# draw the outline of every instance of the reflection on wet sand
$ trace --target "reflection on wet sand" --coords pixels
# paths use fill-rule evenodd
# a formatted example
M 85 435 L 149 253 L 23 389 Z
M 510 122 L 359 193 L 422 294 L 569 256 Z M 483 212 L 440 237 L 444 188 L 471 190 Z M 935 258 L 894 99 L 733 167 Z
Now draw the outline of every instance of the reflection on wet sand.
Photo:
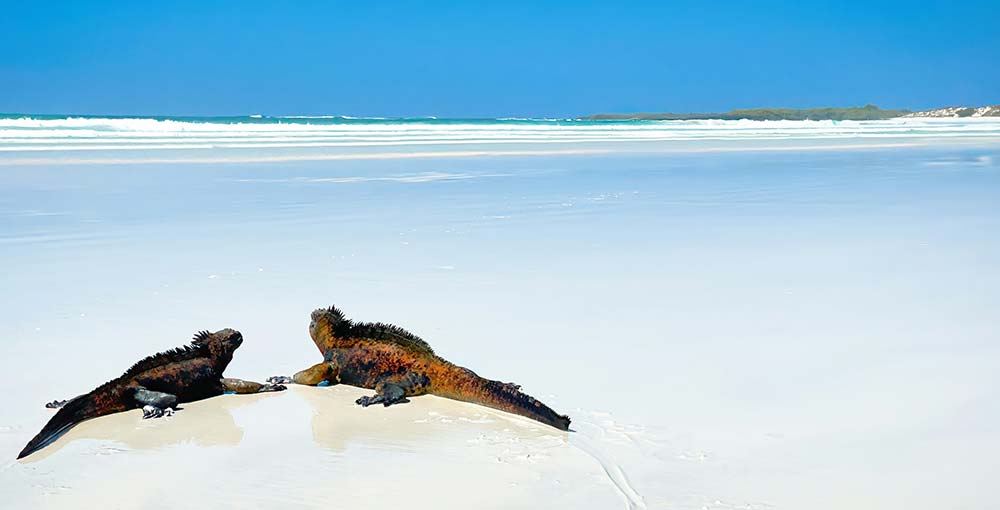
M 294 393 L 305 400 L 313 410 L 312 427 L 313 437 L 317 444 L 335 453 L 342 453 L 351 447 L 358 447 L 412 451 L 418 451 L 439 443 L 502 443 L 507 444 L 540 443 L 566 444 L 568 433 L 524 418 L 475 405 L 432 396 L 413 397 L 409 403 L 387 407 L 377 406 L 362 408 L 354 403 L 359 396 L 372 394 L 371 390 L 339 385 L 331 387 L 311 387 L 293 386 Z
M 89 420 L 77 425 L 49 446 L 26 458 L 21 462 L 37 462 L 49 457 L 78 439 L 119 442 L 125 450 L 150 450 L 183 443 L 193 443 L 199 446 L 238 446 L 243 439 L 244 430 L 236 424 L 231 411 L 254 403 L 261 399 L 277 396 L 271 393 L 252 395 L 225 395 L 200 401 L 183 404 L 178 412 L 170 417 L 144 420 L 139 409 Z

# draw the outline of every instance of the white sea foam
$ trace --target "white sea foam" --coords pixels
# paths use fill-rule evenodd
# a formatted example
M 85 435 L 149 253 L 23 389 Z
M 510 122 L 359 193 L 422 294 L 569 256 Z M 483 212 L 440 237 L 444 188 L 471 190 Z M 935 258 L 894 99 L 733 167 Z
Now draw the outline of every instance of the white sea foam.
M 212 119 L 98 118 L 90 117 L 40 118 L 0 118 L 0 153 L 6 163 L 19 159 L 18 153 L 33 155 L 71 151 L 179 151 L 224 149 L 228 151 L 282 149 L 322 150 L 327 154 L 383 147 L 469 146 L 561 144 L 566 149 L 599 145 L 604 150 L 617 143 L 643 144 L 642 150 L 658 150 L 657 143 L 704 141 L 737 141 L 860 140 L 911 138 L 915 139 L 1000 138 L 1000 119 L 980 118 L 969 119 L 908 118 L 877 121 L 791 121 L 707 120 L 620 122 L 569 121 L 557 119 L 439 120 L 433 118 L 401 120 L 331 116 L 270 117 L 267 122 L 256 122 L 263 117 L 254 114 L 250 120 Z

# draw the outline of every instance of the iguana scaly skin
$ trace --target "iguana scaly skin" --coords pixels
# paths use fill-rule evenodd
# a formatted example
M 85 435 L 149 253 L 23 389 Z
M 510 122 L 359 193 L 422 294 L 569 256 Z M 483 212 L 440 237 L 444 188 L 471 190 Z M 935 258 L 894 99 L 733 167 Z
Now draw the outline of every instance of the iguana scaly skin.
M 435 355 L 430 346 L 418 337 L 398 327 L 381 323 L 355 323 L 345 318 L 342 312 L 335 307 L 313 311 L 309 331 L 312 339 L 324 357 L 324 361 L 297 373 L 292 377 L 273 377 L 268 381 L 315 385 L 325 382 L 332 384 L 341 383 L 375 390 L 375 396 L 358 398 L 357 403 L 365 407 L 379 402 L 386 406 L 407 401 L 406 397 L 430 394 L 461 401 L 478 404 L 530 418 L 562 430 L 568 430 L 571 418 L 559 414 L 536 399 L 519 391 L 519 386 L 482 378 L 470 370 L 453 364 Z
M 18 459 L 25 457 L 51 443 L 76 424 L 88 419 L 142 407 L 144 418 L 157 417 L 172 413 L 177 403 L 196 401 L 229 392 L 241 394 L 284 390 L 285 386 L 224 378 L 223 372 L 231 361 L 235 350 L 241 345 L 243 338 L 239 331 L 224 329 L 213 333 L 205 331 L 196 334 L 191 344 L 150 356 L 136 363 L 121 376 L 100 386 L 88 393 L 66 401 L 54 401 L 45 407 L 62 407 L 19 454 Z

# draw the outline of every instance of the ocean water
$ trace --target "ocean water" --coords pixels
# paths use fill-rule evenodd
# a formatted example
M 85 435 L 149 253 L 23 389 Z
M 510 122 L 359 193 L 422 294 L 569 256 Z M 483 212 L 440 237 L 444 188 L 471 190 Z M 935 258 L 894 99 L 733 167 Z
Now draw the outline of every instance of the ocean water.
M 235 327 L 247 337 L 228 373 L 253 380 L 306 367 L 317 357 L 305 331 L 311 309 L 336 304 L 354 319 L 396 323 L 428 339 L 438 353 L 487 377 L 513 381 L 575 420 L 566 444 L 580 454 L 568 482 L 595 508 L 791 509 L 984 508 L 998 500 L 991 474 L 1000 471 L 997 309 L 1000 296 L 1000 122 L 986 119 L 910 119 L 874 122 L 590 122 L 563 120 L 344 119 L 340 118 L 113 119 L 5 116 L 0 119 L 0 366 L 5 392 L 0 430 L 0 457 L 11 459 L 47 418 L 41 403 L 87 391 L 150 352 L 183 344 L 195 330 Z M 0 485 L 29 505 L 69 484 L 49 461 L 108 457 L 101 466 L 155 465 L 155 459 L 185 446 L 108 450 L 115 439 L 91 435 L 35 463 L 2 463 Z M 342 439 L 321 421 L 311 426 L 320 454 L 309 459 L 343 467 L 350 452 L 367 451 L 381 461 L 419 464 L 420 441 L 361 433 Z M 240 442 L 226 436 L 204 462 L 230 467 Z M 482 437 L 474 415 L 455 431 L 467 452 Z M 275 474 L 272 499 L 291 487 L 289 475 Z M 533 452 L 505 447 L 496 460 L 525 459 Z M 481 488 L 532 495 L 530 480 L 515 486 Z M 293 406 L 291 394 L 274 396 L 259 405 Z M 443 425 L 433 445 L 446 449 L 450 429 Z M 405 476 L 434 478 L 430 471 L 404 471 Z M 515 428 L 503 440 L 523 447 Z

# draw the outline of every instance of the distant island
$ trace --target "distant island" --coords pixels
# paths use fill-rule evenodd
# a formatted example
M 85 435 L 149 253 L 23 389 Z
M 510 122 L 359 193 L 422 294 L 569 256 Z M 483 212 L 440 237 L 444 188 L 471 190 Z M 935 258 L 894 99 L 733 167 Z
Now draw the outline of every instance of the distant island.
M 581 117 L 582 120 L 792 120 L 878 120 L 903 117 L 1000 117 L 1000 105 L 977 107 L 950 107 L 917 112 L 901 109 L 881 109 L 873 104 L 860 107 L 796 109 L 779 108 L 740 109 L 722 113 L 643 113 L 621 114 L 600 114 Z

